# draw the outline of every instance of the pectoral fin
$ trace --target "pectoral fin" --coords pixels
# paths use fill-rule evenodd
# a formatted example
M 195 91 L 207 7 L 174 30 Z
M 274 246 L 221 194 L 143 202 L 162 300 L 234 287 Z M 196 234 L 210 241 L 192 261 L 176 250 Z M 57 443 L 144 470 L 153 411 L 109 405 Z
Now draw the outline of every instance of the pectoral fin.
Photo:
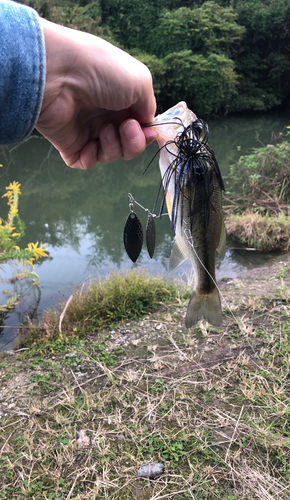
M 169 273 L 173 270 L 187 259 L 187 258 L 184 254 L 176 239 L 174 241 L 172 250 L 171 255 L 169 261 Z
M 219 243 L 217 249 L 217 251 L 222 260 L 223 259 L 225 255 L 226 245 L 226 230 L 225 225 L 223 220 L 221 231 Z

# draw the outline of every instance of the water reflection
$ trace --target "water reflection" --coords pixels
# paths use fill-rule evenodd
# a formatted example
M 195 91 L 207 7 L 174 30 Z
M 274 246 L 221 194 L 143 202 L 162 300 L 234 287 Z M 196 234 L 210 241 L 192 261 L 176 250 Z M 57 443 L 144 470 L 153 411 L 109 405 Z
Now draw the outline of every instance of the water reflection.
M 65 166 L 56 150 L 43 137 L 35 136 L 20 146 L 0 149 L 0 162 L 5 166 L 1 171 L 2 191 L 13 180 L 20 182 L 22 194 L 20 198 L 19 212 L 26 225 L 26 232 L 22 245 L 32 242 L 47 243 L 49 257 L 38 264 L 35 271 L 40 275 L 41 289 L 39 310 L 45 309 L 68 296 L 72 289 L 89 276 L 100 277 L 107 275 L 110 271 L 133 267 L 145 267 L 152 273 L 167 273 L 166 268 L 171 249 L 173 236 L 167 217 L 156 221 L 156 249 L 152 261 L 144 248 L 136 264 L 132 265 L 124 250 L 122 234 L 125 221 L 129 212 L 128 191 L 132 193 L 135 199 L 144 206 L 152 209 L 160 181 L 157 157 L 144 176 L 140 175 L 158 149 L 156 144 L 151 145 L 142 156 L 129 162 L 119 161 L 109 165 L 100 165 L 89 171 L 76 171 Z M 288 117 L 279 115 L 262 115 L 258 117 L 236 117 L 210 121 L 210 143 L 215 152 L 223 174 L 228 170 L 230 164 L 242 154 L 250 153 L 250 148 L 260 145 L 256 137 L 266 145 L 270 141 L 272 131 L 279 132 L 288 124 Z M 223 263 L 218 262 L 217 277 L 233 277 L 246 268 L 254 267 L 261 263 L 261 254 L 233 248 L 234 244 L 230 242 Z M 5 321 L 5 325 L 14 325 L 23 320 L 24 312 L 20 304 L 15 313 L 9 314 Z M 0 347 L 12 348 L 14 341 L 8 342 L 12 335 L 11 330 L 4 329 L 0 342 Z M 186 262 L 171 274 L 184 278 L 190 271 L 190 264 Z M 135 210 L 145 229 L 147 215 L 135 205 Z M 14 271 L 7 265 L 2 273 L 5 279 L 11 277 Z M 5 200 L 0 199 L 0 214 L 7 214 Z M 1 291 L 7 286 L 3 282 Z M 28 299 L 35 303 L 35 299 Z

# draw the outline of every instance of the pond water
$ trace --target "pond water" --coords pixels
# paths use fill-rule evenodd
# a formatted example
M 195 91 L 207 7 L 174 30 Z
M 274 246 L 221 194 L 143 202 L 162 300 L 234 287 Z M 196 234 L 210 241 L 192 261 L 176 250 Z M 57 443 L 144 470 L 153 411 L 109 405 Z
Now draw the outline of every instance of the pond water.
M 143 206 L 152 209 L 160 182 L 158 162 L 157 157 L 144 176 L 140 175 L 157 150 L 157 144 L 151 145 L 139 158 L 126 162 L 121 160 L 108 165 L 99 165 L 89 171 L 79 171 L 71 169 L 64 164 L 56 150 L 42 136 L 34 135 L 21 145 L 0 148 L 1 178 L 1 192 L 13 179 L 21 183 L 19 213 L 26 226 L 26 233 L 21 245 L 26 246 L 28 242 L 46 243 L 49 257 L 36 264 L 35 269 L 41 279 L 39 290 L 28 281 L 21 280 L 12 284 L 8 281 L 22 266 L 8 264 L 2 267 L 0 293 L 2 304 L 6 301 L 8 295 L 2 295 L 3 289 L 20 294 L 22 299 L 15 311 L 3 317 L 0 341 L 0 350 L 12 349 L 16 344 L 15 332 L 12 327 L 25 319 L 27 314 L 35 318 L 41 311 L 57 304 L 59 300 L 66 300 L 75 287 L 89 277 L 95 278 L 104 277 L 114 270 L 136 267 L 146 268 L 151 273 L 168 275 L 166 268 L 174 236 L 167 217 L 156 220 L 156 247 L 153 260 L 149 257 L 144 246 L 137 263 L 133 264 L 127 256 L 123 244 L 123 227 L 129 211 L 128 192 Z M 209 140 L 224 175 L 230 167 L 242 154 L 249 154 L 253 148 L 270 143 L 272 133 L 281 132 L 289 123 L 289 116 L 281 114 L 229 117 L 217 120 L 209 120 L 210 135 Z M 272 258 L 272 254 L 262 254 L 241 249 L 233 241 L 228 241 L 225 259 L 217 262 L 217 278 L 237 276 L 241 271 L 264 263 Z M 170 275 L 184 279 L 191 272 L 188 260 Z M 147 215 L 135 205 L 134 208 L 145 229 Z M 7 212 L 6 200 L 0 199 L 0 212 L 4 217 Z

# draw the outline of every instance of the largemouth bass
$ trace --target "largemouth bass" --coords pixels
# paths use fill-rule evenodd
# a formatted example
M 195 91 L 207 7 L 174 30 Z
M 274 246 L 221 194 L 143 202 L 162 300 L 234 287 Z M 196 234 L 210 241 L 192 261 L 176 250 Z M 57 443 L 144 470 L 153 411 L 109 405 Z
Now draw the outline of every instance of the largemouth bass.
M 207 143 L 208 127 L 202 120 L 198 120 L 195 114 L 189 110 L 185 102 L 181 102 L 166 112 L 156 117 L 154 121 L 159 135 L 157 140 L 160 148 L 160 167 L 163 189 L 160 213 L 162 213 L 165 198 L 172 227 L 175 232 L 175 238 L 169 264 L 170 271 L 182 263 L 185 259 L 189 258 L 193 267 L 195 278 L 194 289 L 188 305 L 185 321 L 185 326 L 189 328 L 196 324 L 199 320 L 204 319 L 213 325 L 218 326 L 222 323 L 222 315 L 221 304 L 215 276 L 215 256 L 216 250 L 223 259 L 225 251 L 226 233 L 222 215 L 222 191 L 224 187 L 219 168 L 213 153 Z

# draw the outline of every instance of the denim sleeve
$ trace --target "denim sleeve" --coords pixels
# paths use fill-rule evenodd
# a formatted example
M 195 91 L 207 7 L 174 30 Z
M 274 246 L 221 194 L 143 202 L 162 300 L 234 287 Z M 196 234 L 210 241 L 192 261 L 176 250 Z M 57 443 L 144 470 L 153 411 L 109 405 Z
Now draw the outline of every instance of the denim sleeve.
M 38 14 L 32 9 L 26 6 L 5 0 L 0 0 L 0 144 L 9 144 L 22 141 L 31 133 L 35 126 L 41 109 L 46 75 L 46 60 L 44 36 L 39 20 Z

